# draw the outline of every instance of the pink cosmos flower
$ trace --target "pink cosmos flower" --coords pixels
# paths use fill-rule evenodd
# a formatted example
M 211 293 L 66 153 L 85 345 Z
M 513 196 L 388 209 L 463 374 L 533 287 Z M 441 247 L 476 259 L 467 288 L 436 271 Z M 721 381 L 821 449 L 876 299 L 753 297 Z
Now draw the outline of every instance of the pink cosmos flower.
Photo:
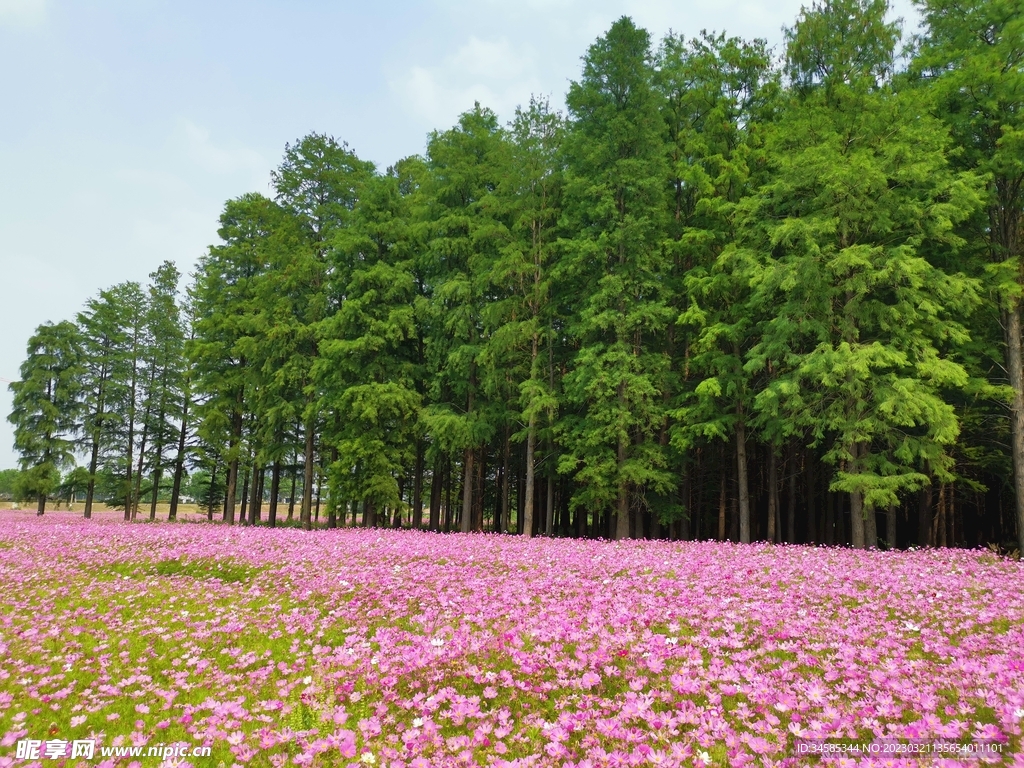
M 580 686 L 588 690 L 601 683 L 601 677 L 597 674 L 591 671 L 588 671 L 583 674 L 580 680 Z

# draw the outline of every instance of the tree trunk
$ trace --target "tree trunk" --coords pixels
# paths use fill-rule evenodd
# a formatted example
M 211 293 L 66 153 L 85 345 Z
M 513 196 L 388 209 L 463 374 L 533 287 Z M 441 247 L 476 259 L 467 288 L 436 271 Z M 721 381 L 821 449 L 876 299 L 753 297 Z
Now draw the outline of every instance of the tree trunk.
M 850 500 L 850 525 L 851 543 L 854 548 L 859 549 L 865 549 L 865 527 L 863 497 L 859 492 L 852 492 L 849 494 Z
M 826 506 L 824 538 L 824 543 L 828 546 L 832 546 L 837 543 L 836 538 L 837 529 L 836 522 L 836 497 L 826 488 Z
M 948 546 L 953 547 L 957 547 L 957 533 L 959 529 L 956 516 L 957 506 L 955 502 L 956 498 L 955 490 L 955 486 L 951 484 L 948 493 L 947 517 L 948 529 L 947 538 Z
M 164 445 L 164 434 L 166 411 L 162 393 L 160 410 L 157 418 L 158 430 L 154 441 L 153 460 L 153 488 L 150 509 L 150 521 L 155 520 L 160 483 L 162 478 Z M 162 391 L 166 392 L 166 382 L 165 379 L 162 383 Z
M 300 511 L 300 522 L 305 530 L 312 530 L 312 511 L 314 476 L 314 451 L 315 443 L 314 420 L 311 416 L 307 421 L 305 427 L 303 495 Z
M 947 547 L 946 532 L 946 500 L 947 484 L 941 483 L 939 489 L 937 508 L 937 512 L 933 522 L 933 529 L 931 538 L 937 547 Z
M 445 464 L 444 487 L 445 493 L 444 518 L 443 529 L 445 533 L 449 532 L 451 528 L 453 511 L 452 494 L 453 476 L 450 456 L 447 456 Z
M 240 391 L 235 400 L 236 407 L 232 417 L 232 430 L 229 445 L 229 455 L 231 456 L 228 469 L 225 510 L 224 518 L 227 525 L 233 525 L 235 521 L 235 497 L 237 488 L 239 461 L 237 449 L 241 438 L 242 422 L 241 406 L 242 402 L 242 395 Z
M 294 517 L 295 496 L 297 481 L 298 467 L 297 463 L 294 463 L 291 468 L 291 479 L 288 510 L 287 515 L 287 521 L 292 521 Z M 297 456 L 293 454 L 293 459 L 297 459 Z
M 99 443 L 98 438 L 93 440 L 92 444 L 89 469 L 89 478 L 87 486 L 84 514 L 85 519 L 91 519 L 95 487 L 96 472 L 98 463 L 98 459 Z
M 169 521 L 176 519 L 182 479 L 183 478 L 187 432 L 187 421 L 189 405 L 189 396 L 188 392 L 189 382 L 186 382 L 181 423 L 179 435 L 177 454 L 175 461 L 175 470 L 168 517 Z
M 918 546 L 924 547 L 932 544 L 930 537 L 931 530 L 932 506 L 932 489 L 931 485 L 927 485 L 919 492 L 918 515 Z
M 769 457 L 768 462 L 768 514 L 766 536 L 768 542 L 775 543 L 778 538 L 777 522 L 779 514 L 778 463 L 776 453 L 773 446 L 768 446 Z
M 266 470 L 266 466 L 261 466 L 258 477 L 259 479 L 259 486 L 256 499 L 257 497 L 255 520 L 258 523 L 262 522 L 262 506 L 265 490 Z
M 460 527 L 461 533 L 467 533 L 471 531 L 472 527 L 473 500 L 474 458 L 475 451 L 471 448 L 466 448 L 464 453 L 463 494 Z
M 850 505 L 851 545 L 857 549 L 865 549 L 867 544 L 865 537 L 865 513 L 862 494 L 858 491 L 850 492 Z M 853 442 L 849 447 L 851 457 L 849 469 L 849 474 L 856 474 L 859 468 L 860 445 Z
M 619 478 L 619 490 L 617 502 L 615 540 L 629 539 L 630 535 L 629 502 L 628 486 L 622 478 L 623 470 L 626 460 L 626 441 L 624 437 L 620 437 L 618 441 L 617 460 L 617 474 Z
M 723 467 L 720 482 L 719 508 L 718 525 L 718 541 L 726 541 L 726 526 L 727 499 L 726 492 L 726 475 Z
M 98 456 L 100 444 L 99 427 L 97 426 L 91 435 L 92 439 L 89 473 L 89 478 L 87 486 L 84 515 L 87 520 L 91 518 L 94 495 L 96 472 L 98 464 Z M 92 415 L 93 425 L 98 425 L 105 412 L 106 383 L 108 378 L 106 363 L 101 364 L 98 385 L 96 410 Z M 110 349 L 105 346 L 105 350 Z
M 516 478 L 516 512 L 517 514 L 515 531 L 517 535 L 523 535 L 524 527 L 524 518 L 526 502 L 525 492 L 526 478 L 526 462 L 525 458 L 523 462 L 517 463 Z M 523 450 L 525 455 L 526 447 L 524 446 Z
M 479 462 L 476 463 L 476 478 L 473 488 L 473 497 L 474 501 L 473 505 L 472 528 L 473 531 L 482 531 L 483 526 L 484 503 L 486 472 L 487 448 L 486 444 L 479 448 L 480 453 Z
M 246 463 L 241 492 L 241 507 L 238 520 L 239 525 L 245 525 L 247 522 L 247 516 L 250 486 L 250 467 Z
M 689 466 L 684 466 L 683 475 L 680 492 L 681 499 L 683 510 L 683 516 L 678 522 L 678 527 L 673 526 L 670 533 L 670 539 L 676 537 L 674 532 L 678 531 L 678 537 L 684 540 L 691 540 L 692 519 L 691 502 L 691 483 L 690 470 Z
M 159 487 L 162 479 L 162 468 L 158 464 L 154 470 L 153 479 L 153 485 L 150 508 L 150 521 L 155 520 L 158 500 Z
M 807 536 L 806 540 L 808 544 L 814 543 L 818 540 L 815 533 L 817 524 L 816 519 L 816 511 L 815 507 L 816 503 L 815 460 L 813 455 L 805 451 L 804 458 L 806 469 L 806 491 L 807 525 L 806 530 Z
M 728 533 L 727 538 L 730 542 L 740 542 L 740 527 L 738 482 L 733 478 L 733 487 L 729 499 L 730 501 Z
M 534 517 L 534 526 L 533 535 L 535 536 L 543 534 L 544 530 L 543 485 L 539 481 L 535 486 L 534 505 L 537 512 Z
M 131 380 L 129 391 L 128 409 L 129 413 L 126 446 L 126 493 L 124 519 L 128 521 L 131 517 L 134 506 L 132 469 L 136 419 L 136 401 L 137 397 L 139 353 L 138 348 L 140 328 L 136 326 L 132 342 L 132 355 L 133 353 Z
M 250 526 L 254 526 L 260 517 L 259 508 L 261 505 L 261 484 L 260 480 L 263 469 L 256 460 L 253 466 L 252 485 L 249 506 L 248 522 Z
M 550 475 L 547 479 L 546 499 L 547 517 L 546 535 L 550 537 L 554 535 L 555 529 L 555 514 L 556 516 L 554 493 L 554 487 L 555 481 Z
M 272 528 L 276 527 L 278 500 L 280 489 L 280 484 L 281 466 L 280 459 L 275 459 L 272 470 L 272 477 L 268 516 L 268 525 Z
M 418 530 L 422 527 L 422 522 L 423 512 L 422 503 L 424 464 L 424 446 L 422 440 L 417 439 L 411 504 L 412 512 L 412 527 Z
M 750 499 L 749 495 L 747 467 L 747 452 L 745 426 L 742 408 L 737 407 L 738 419 L 736 425 L 736 449 L 739 519 L 739 538 L 741 543 L 751 543 L 751 535 Z
M 315 473 L 314 477 L 315 489 L 315 522 L 319 525 L 319 518 L 322 495 L 323 477 L 322 468 L 318 464 L 314 469 Z
M 133 505 L 133 498 L 132 494 L 133 486 L 132 468 L 134 453 L 134 412 L 129 420 L 129 426 L 127 440 L 126 467 L 127 467 L 125 485 L 126 489 L 125 494 L 125 500 L 124 521 L 130 521 Z M 134 397 L 134 387 L 133 385 L 132 397 Z
M 529 422 L 526 451 L 526 465 L 525 490 L 523 491 L 524 501 L 522 517 L 522 535 L 528 538 L 532 537 L 534 512 L 535 478 L 536 418 L 536 414 L 531 414 Z
M 797 453 L 792 442 L 789 448 L 789 456 L 787 464 L 788 474 L 787 525 L 786 541 L 792 544 L 796 544 L 796 510 L 797 466 Z
M 213 510 L 214 494 L 217 470 L 219 469 L 219 457 L 215 459 L 213 467 L 211 470 L 210 484 L 207 496 L 207 519 L 212 521 Z
M 706 463 L 703 459 L 703 451 L 698 447 L 696 462 L 695 481 L 688 494 L 692 508 L 691 525 L 693 541 L 701 541 L 705 535 L 703 515 L 703 501 L 704 483 L 706 476 Z
M 835 494 L 835 534 L 836 544 L 840 546 L 844 546 L 848 543 L 847 533 L 848 533 L 845 521 L 845 516 L 844 505 L 845 495 Z
M 886 511 L 886 542 L 889 549 L 896 549 L 896 508 L 894 504 L 890 504 Z
M 141 492 L 141 480 L 143 471 L 146 445 L 148 440 L 149 414 L 148 408 L 144 418 L 143 427 L 140 438 L 138 460 L 135 474 L 134 485 L 131 495 L 131 503 L 132 507 L 130 516 L 133 521 L 137 517 Z
M 1024 554 L 1024 371 L 1022 359 L 1022 328 L 1019 301 L 1014 300 L 1012 306 L 1005 314 L 1006 343 L 1008 352 L 1008 374 L 1013 393 L 1011 412 L 1011 423 L 1012 453 L 1014 472 L 1015 516 L 1018 550 Z
M 440 514 L 443 479 L 443 475 L 441 469 L 442 462 L 441 458 L 435 459 L 431 481 L 431 492 L 428 529 L 435 532 L 440 530 Z
M 877 517 L 875 508 L 871 505 L 865 503 L 864 507 L 865 521 L 865 547 L 869 549 L 875 549 L 878 545 Z
M 498 518 L 495 522 L 495 532 L 500 533 L 508 529 L 509 515 L 509 490 L 510 486 L 509 477 L 511 469 L 510 462 L 511 461 L 509 432 L 506 426 L 503 443 L 503 466 L 500 493 L 501 497 Z

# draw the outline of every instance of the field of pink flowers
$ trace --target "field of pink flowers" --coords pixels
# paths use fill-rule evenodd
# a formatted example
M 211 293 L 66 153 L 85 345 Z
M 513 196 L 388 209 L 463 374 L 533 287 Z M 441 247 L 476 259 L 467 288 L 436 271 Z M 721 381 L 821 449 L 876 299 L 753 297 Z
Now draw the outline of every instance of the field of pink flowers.
M 593 768 L 600 766 L 809 765 L 819 760 L 796 752 L 799 740 L 840 739 L 1000 743 L 1004 753 L 987 761 L 1019 766 L 1024 702 L 1024 566 L 977 551 L 870 552 L 785 546 L 666 542 L 597 542 L 375 530 L 302 531 L 234 528 L 199 523 L 127 524 L 60 513 L 2 512 L 0 524 L 0 766 L 16 764 L 14 744 L 22 738 L 96 739 L 105 744 L 203 743 L 213 746 L 213 758 L 194 759 L 194 765 L 439 767 L 476 765 Z M 856 765 L 978 765 L 978 759 L 833 758 L 821 763 Z

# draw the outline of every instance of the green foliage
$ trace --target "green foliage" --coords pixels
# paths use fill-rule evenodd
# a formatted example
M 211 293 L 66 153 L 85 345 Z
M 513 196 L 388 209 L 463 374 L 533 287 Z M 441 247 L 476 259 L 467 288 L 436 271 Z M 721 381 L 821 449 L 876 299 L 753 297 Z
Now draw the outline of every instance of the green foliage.
M 503 229 L 492 217 L 493 195 L 501 177 L 506 140 L 493 112 L 478 105 L 461 116 L 457 125 L 448 131 L 431 133 L 428 144 L 426 185 L 429 258 L 423 272 L 432 292 L 423 317 L 428 389 L 432 404 L 423 411 L 424 425 L 448 451 L 468 450 L 489 440 L 495 428 L 481 402 L 479 359 L 486 343 L 482 315 L 489 288 L 489 269 L 495 257 Z
M 335 295 L 342 297 L 338 311 L 320 325 L 320 357 L 314 368 L 324 409 L 340 416 L 326 428 L 336 455 L 331 468 L 332 490 L 341 498 L 366 500 L 382 508 L 401 505 L 397 478 L 412 460 L 421 400 L 417 385 L 417 326 L 415 316 L 416 281 L 413 269 L 414 252 L 408 220 L 409 202 L 403 191 L 397 171 L 368 182 L 347 226 L 334 240 L 331 276 Z
M 90 479 L 90 474 L 86 467 L 79 466 L 75 466 L 63 475 L 53 494 L 56 498 L 63 499 L 70 501 L 75 500 L 86 492 Z
M 790 35 L 789 61 L 792 71 L 817 73 L 816 88 L 804 89 L 787 109 L 768 145 L 775 168 L 771 181 L 740 205 L 743 237 L 732 249 L 747 264 L 753 310 L 760 316 L 759 339 L 746 358 L 745 372 L 764 372 L 770 379 L 755 399 L 760 424 L 770 439 L 796 434 L 825 447 L 824 460 L 842 467 L 831 487 L 860 496 L 868 508 L 897 504 L 900 494 L 928 483 L 927 470 L 949 480 L 947 449 L 959 435 L 958 419 L 944 393 L 967 386 L 966 369 L 945 350 L 965 344 L 971 336 L 962 322 L 979 303 L 979 283 L 961 274 L 946 274 L 922 257 L 922 249 L 935 242 L 952 251 L 964 244 L 953 229 L 978 207 L 978 179 L 950 168 L 951 143 L 941 123 L 928 115 L 928 103 L 917 90 L 898 90 L 879 81 L 893 50 L 874 47 L 875 63 L 865 58 L 866 52 L 829 45 L 830 38 L 847 34 L 840 2 L 826 11 L 806 13 Z M 862 9 L 865 30 L 882 26 L 884 6 L 875 4 Z
M 16 498 L 16 488 L 18 487 L 19 477 L 21 470 L 17 469 L 0 470 L 0 497 L 6 500 L 10 500 Z
M 660 385 L 670 361 L 653 341 L 669 325 L 672 314 L 662 275 L 667 269 L 661 234 L 665 223 L 664 180 L 666 176 L 664 127 L 655 86 L 649 35 L 624 17 L 591 47 L 585 59 L 582 80 L 571 84 L 567 100 L 574 125 L 566 141 L 566 216 L 575 237 L 564 242 L 566 252 L 560 278 L 576 284 L 574 333 L 580 347 L 565 383 L 567 397 L 576 407 L 559 431 L 566 450 L 559 462 L 560 471 L 571 472 L 579 485 L 573 504 L 601 508 L 618 501 L 618 537 L 630 535 L 625 513 L 627 495 L 648 486 L 657 491 L 667 490 L 674 482 L 664 470 L 665 458 L 655 438 L 665 419 Z
M 46 498 L 58 485 L 62 469 L 73 464 L 74 437 L 79 427 L 79 398 L 82 370 L 81 336 L 73 323 L 63 323 L 41 325 L 29 340 L 27 356 L 20 369 L 21 379 L 11 384 L 12 411 L 8 418 L 14 427 L 15 447 L 19 454 L 22 473 L 18 480 L 18 496 L 36 496 L 39 501 L 38 513 L 44 512 Z

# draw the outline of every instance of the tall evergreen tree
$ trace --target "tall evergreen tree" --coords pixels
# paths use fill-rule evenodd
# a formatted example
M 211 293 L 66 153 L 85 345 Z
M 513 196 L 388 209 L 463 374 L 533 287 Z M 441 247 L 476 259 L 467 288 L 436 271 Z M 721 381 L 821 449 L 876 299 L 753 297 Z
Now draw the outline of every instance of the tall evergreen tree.
M 338 311 L 322 323 L 320 354 L 315 370 L 325 410 L 338 414 L 337 422 L 325 425 L 329 443 L 336 453 L 331 470 L 332 492 L 337 498 L 357 500 L 370 505 L 376 511 L 401 509 L 400 482 L 415 458 L 420 400 L 416 384 L 415 280 L 412 269 L 414 253 L 410 247 L 408 204 L 402 193 L 398 174 L 394 169 L 367 182 L 347 228 L 337 234 L 332 252 L 331 279 L 340 281 L 331 289 L 342 297 Z
M 99 490 L 103 498 L 125 508 L 125 519 L 129 519 L 135 504 L 134 486 L 136 450 L 141 424 L 140 413 L 146 373 L 144 354 L 148 344 L 148 329 L 146 323 L 146 296 L 138 282 L 125 282 L 100 292 L 98 297 L 87 302 L 86 309 L 77 316 L 83 339 L 85 368 L 82 379 L 84 413 L 81 438 L 89 455 L 90 486 L 86 498 L 86 517 L 90 516 L 95 493 Z
M 373 172 L 372 164 L 361 160 L 345 144 L 325 135 L 311 134 L 292 145 L 287 145 L 284 159 L 272 176 L 278 204 L 295 219 L 301 232 L 301 243 L 290 255 L 287 265 L 272 274 L 278 295 L 292 303 L 288 318 L 278 317 L 283 326 L 274 331 L 291 350 L 291 355 L 285 364 L 293 381 L 297 382 L 303 394 L 303 404 L 299 415 L 304 428 L 303 454 L 304 458 L 303 496 L 300 518 L 305 527 L 310 528 L 315 468 L 316 434 L 321 417 L 320 402 L 312 369 L 319 354 L 319 325 L 333 308 L 329 307 L 327 288 L 327 255 L 335 237 L 345 225 L 358 198 L 360 188 Z
M 145 352 L 151 344 L 150 329 L 146 321 L 146 297 L 139 283 L 129 282 L 119 286 L 116 297 L 123 329 L 124 346 L 119 357 L 123 399 L 119 410 L 122 417 L 118 426 L 115 445 L 119 448 L 116 460 L 121 466 L 121 492 L 118 496 L 123 500 L 125 520 L 133 519 L 137 506 L 137 491 L 134 480 L 136 449 L 140 460 L 139 474 L 147 435 L 144 414 L 145 405 L 143 396 L 146 388 L 146 377 L 151 374 L 146 368 Z
M 9 385 L 12 395 L 12 411 L 8 418 L 15 430 L 15 450 L 19 453 L 22 492 L 37 496 L 37 515 L 44 515 L 47 498 L 60 482 L 62 469 L 74 465 L 74 438 L 79 426 L 82 349 L 78 330 L 73 323 L 63 323 L 41 325 L 29 339 L 26 359 L 20 369 L 20 380 Z
M 775 177 L 741 208 L 746 232 L 734 252 L 749 265 L 749 279 L 756 287 L 752 308 L 763 318 L 758 341 L 747 357 L 747 371 L 775 370 L 774 380 L 756 396 L 759 413 L 790 433 L 805 432 L 813 444 L 826 443 L 825 459 L 839 468 L 831 488 L 849 493 L 853 546 L 875 546 L 874 509 L 899 503 L 898 494 L 929 482 L 926 469 L 948 480 L 945 447 L 958 436 L 958 420 L 943 391 L 966 385 L 966 371 L 944 350 L 969 338 L 962 322 L 977 302 L 977 283 L 961 275 L 944 274 L 920 254 L 923 243 L 936 242 L 953 249 L 961 243 L 950 230 L 978 204 L 973 177 L 954 174 L 946 161 L 951 148 L 947 133 L 929 114 L 917 91 L 895 92 L 889 81 L 898 29 L 884 20 L 885 3 L 832 0 L 805 11 L 789 35 L 788 69 L 799 91 L 771 142 Z
M 484 355 L 494 394 L 508 401 L 518 396 L 523 411 L 514 415 L 515 421 L 525 423 L 526 443 L 523 516 L 523 534 L 528 537 L 533 534 L 538 434 L 542 418 L 553 424 L 558 404 L 553 379 L 554 313 L 551 276 L 561 210 L 563 118 L 545 101 L 533 99 L 527 109 L 518 109 L 510 127 L 506 171 L 497 188 L 493 208 L 495 216 L 504 223 L 502 241 L 491 271 L 495 294 L 487 311 L 488 323 L 492 328 Z M 508 391 L 501 386 L 506 382 L 516 389 Z
M 259 347 L 257 313 L 261 306 L 256 299 L 261 280 L 268 267 L 267 241 L 280 225 L 282 214 L 274 202 L 260 195 L 250 194 L 228 202 L 222 215 L 219 233 L 224 244 L 213 247 L 200 263 L 193 289 L 195 309 L 194 337 L 188 346 L 199 434 L 208 444 L 225 446 L 217 458 L 225 463 L 225 520 L 234 524 L 240 461 L 244 451 L 243 426 L 247 406 L 251 407 L 254 377 L 249 360 Z
M 573 370 L 566 378 L 566 393 L 575 410 L 565 418 L 562 437 L 566 450 L 559 463 L 562 471 L 571 473 L 581 486 L 572 503 L 598 509 L 615 505 L 615 538 L 627 538 L 632 534 L 631 513 L 646 488 L 660 493 L 671 488 L 675 480 L 667 470 L 663 447 L 654 439 L 666 416 L 660 389 L 669 362 L 658 340 L 671 320 L 670 298 L 663 276 L 669 269 L 664 240 L 666 178 L 664 126 L 655 89 L 649 34 L 623 17 L 587 51 L 581 80 L 571 84 L 567 99 L 573 126 L 566 141 L 567 160 L 565 210 L 574 238 L 567 240 L 561 279 L 574 281 L 580 294 L 573 331 L 580 343 Z
M 172 262 L 165 262 L 150 275 L 147 302 L 147 323 L 149 330 L 150 347 L 147 351 L 147 364 L 150 369 L 149 384 L 144 396 L 146 418 L 145 427 L 151 448 L 147 457 L 140 456 L 140 470 L 144 461 L 150 472 L 151 493 L 150 500 L 150 519 L 154 519 L 162 480 L 167 466 L 166 451 L 177 442 L 182 415 L 184 376 L 184 337 L 177 296 L 180 274 Z M 141 470 L 136 477 L 136 504 L 140 504 L 142 475 Z
M 430 268 L 427 277 L 432 289 L 429 314 L 426 318 L 428 366 L 432 377 L 431 407 L 424 413 L 424 423 L 443 451 L 450 454 L 461 453 L 463 475 L 460 529 L 465 533 L 472 529 L 474 509 L 480 497 L 474 482 L 474 470 L 480 449 L 492 438 L 494 427 L 481 392 L 480 355 L 484 347 L 482 317 L 489 281 L 487 268 L 492 262 L 499 240 L 488 205 L 501 177 L 504 137 L 493 112 L 478 106 L 460 117 L 458 125 L 448 131 L 432 133 L 428 144 L 430 253 Z
M 189 458 L 190 436 L 195 434 L 194 415 L 193 373 L 188 354 L 189 345 L 195 340 L 195 297 L 190 287 L 186 292 L 180 308 L 181 331 L 182 335 L 180 370 L 180 396 L 177 414 L 179 421 L 175 440 L 172 483 L 168 513 L 168 521 L 176 518 Z
M 1011 454 L 1014 471 L 1015 517 L 1019 550 L 1024 551 L 1024 334 L 1021 318 L 1021 297 L 1024 292 L 1024 271 L 1020 268 L 1024 249 L 1024 11 L 1016 0 L 919 0 L 916 4 L 923 14 L 926 27 L 913 68 L 925 76 L 925 84 L 938 98 L 937 112 L 949 126 L 961 150 L 953 161 L 962 167 L 979 171 L 988 179 L 983 199 L 987 214 L 971 234 L 987 242 L 988 259 L 992 265 L 990 273 L 1001 310 L 1005 349 L 1005 367 L 1011 390 Z
M 82 336 L 83 352 L 82 401 L 82 429 L 80 435 L 80 446 L 87 453 L 89 477 L 84 508 L 84 517 L 91 517 L 100 472 L 104 467 L 120 416 L 120 405 L 123 401 L 123 351 L 125 340 L 116 290 L 106 290 L 87 302 L 84 310 L 77 315 L 77 323 Z
M 681 350 L 676 361 L 677 393 L 671 431 L 673 444 L 686 452 L 701 442 L 713 439 L 734 440 L 740 541 L 751 541 L 751 507 L 748 471 L 748 428 L 754 385 L 743 368 L 745 351 L 753 344 L 753 329 L 746 299 L 750 292 L 741 266 L 724 251 L 736 236 L 734 211 L 738 202 L 764 181 L 763 131 L 773 118 L 780 88 L 764 41 L 747 44 L 734 38 L 706 33 L 691 41 L 669 36 L 660 49 L 658 79 L 669 136 L 670 198 L 669 248 L 674 257 L 671 276 L 674 281 Z

